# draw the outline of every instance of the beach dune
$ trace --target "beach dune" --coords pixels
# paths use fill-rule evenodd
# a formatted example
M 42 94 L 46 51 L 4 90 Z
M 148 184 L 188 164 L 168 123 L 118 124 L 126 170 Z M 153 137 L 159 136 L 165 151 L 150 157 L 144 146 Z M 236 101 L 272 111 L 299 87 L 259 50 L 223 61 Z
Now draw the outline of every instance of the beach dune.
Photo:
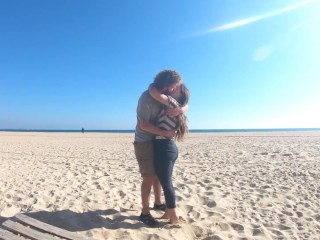
M 148 228 L 137 219 L 141 209 L 140 198 L 140 188 L 141 180 L 133 150 L 134 133 L 47 133 L 19 132 L 0 132 L 0 223 L 18 213 L 23 213 L 42 221 L 96 239 L 279 239 L 320 239 L 320 132 L 277 132 L 255 133 L 190 133 L 185 141 L 178 144 L 180 152 L 174 171 L 178 213 L 187 221 L 178 228 L 171 226 L 162 219 L 159 228 Z M 161 213 L 152 211 L 153 216 L 160 217 Z

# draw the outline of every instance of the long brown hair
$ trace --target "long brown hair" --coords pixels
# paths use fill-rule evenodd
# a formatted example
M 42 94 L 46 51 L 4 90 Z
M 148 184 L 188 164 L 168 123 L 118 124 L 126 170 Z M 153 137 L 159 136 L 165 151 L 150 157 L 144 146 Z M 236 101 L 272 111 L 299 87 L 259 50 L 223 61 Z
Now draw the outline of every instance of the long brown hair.
M 185 115 L 186 114 L 180 114 L 178 117 L 179 122 L 179 126 L 177 130 L 177 132 L 175 138 L 177 141 L 181 141 L 183 140 L 185 135 L 188 133 L 187 118 Z M 181 96 L 178 100 L 179 104 L 182 106 L 184 106 L 188 104 L 190 96 L 190 93 L 187 87 L 183 84 L 181 84 Z

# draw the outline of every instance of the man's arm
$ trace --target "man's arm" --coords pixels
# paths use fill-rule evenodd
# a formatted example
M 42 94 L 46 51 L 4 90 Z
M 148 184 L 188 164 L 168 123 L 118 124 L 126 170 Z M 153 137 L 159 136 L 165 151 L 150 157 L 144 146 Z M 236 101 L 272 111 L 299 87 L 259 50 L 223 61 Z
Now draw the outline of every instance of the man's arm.
M 144 119 L 143 118 L 139 118 L 140 126 L 142 130 L 149 132 L 158 136 L 162 136 L 171 139 L 175 137 L 175 132 L 174 130 L 166 131 L 156 127 Z

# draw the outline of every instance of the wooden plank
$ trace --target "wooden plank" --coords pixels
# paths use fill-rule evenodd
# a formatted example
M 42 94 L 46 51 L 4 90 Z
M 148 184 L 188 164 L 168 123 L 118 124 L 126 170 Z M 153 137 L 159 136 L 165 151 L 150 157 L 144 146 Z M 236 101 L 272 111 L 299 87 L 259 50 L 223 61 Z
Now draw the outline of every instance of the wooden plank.
M 4 226 L 9 230 L 15 233 L 20 234 L 27 237 L 32 239 L 33 240 L 57 240 L 57 238 L 55 238 L 51 235 L 45 234 L 25 226 L 19 223 L 11 221 L 12 220 L 8 220 L 1 224 Z
M 26 238 L 18 236 L 18 235 L 13 234 L 13 233 L 6 230 L 0 228 L 0 240 L 26 240 Z
M 43 231 L 48 232 L 57 236 L 60 237 L 70 240 L 94 240 L 94 239 L 82 236 L 79 234 L 62 229 L 48 224 L 35 219 L 20 213 L 18 213 L 15 217 L 17 220 L 18 221 L 24 224 L 26 224 Z

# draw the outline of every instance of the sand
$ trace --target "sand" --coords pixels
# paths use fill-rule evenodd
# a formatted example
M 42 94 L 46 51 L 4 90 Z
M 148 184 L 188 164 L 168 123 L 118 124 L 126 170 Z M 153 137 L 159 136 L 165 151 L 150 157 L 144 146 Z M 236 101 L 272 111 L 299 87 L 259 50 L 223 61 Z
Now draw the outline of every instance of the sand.
M 133 150 L 133 134 L 93 133 L 34 133 L 0 132 L 0 223 L 20 212 L 50 224 L 96 239 L 285 239 L 320 239 L 320 132 L 246 133 L 190 133 L 185 142 L 179 143 L 180 155 L 174 170 L 178 212 L 187 221 L 179 228 L 171 228 L 165 221 L 161 221 L 159 228 L 148 228 L 137 219 L 141 209 L 140 198 L 140 186 L 141 180 Z M 159 217 L 162 213 L 151 211 L 154 216 Z

